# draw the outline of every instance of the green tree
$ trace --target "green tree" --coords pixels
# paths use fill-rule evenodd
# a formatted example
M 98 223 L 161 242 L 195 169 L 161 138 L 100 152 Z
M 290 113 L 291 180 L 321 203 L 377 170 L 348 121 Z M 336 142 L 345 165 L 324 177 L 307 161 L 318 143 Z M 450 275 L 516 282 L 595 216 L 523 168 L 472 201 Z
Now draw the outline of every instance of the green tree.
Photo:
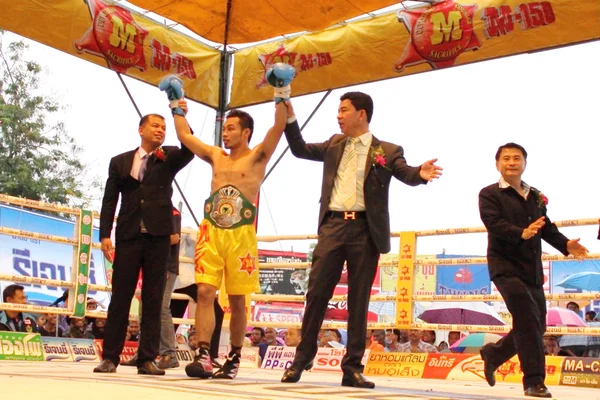
M 5 32 L 0 32 L 0 193 L 67 205 L 74 207 L 85 207 L 89 205 L 94 191 L 100 185 L 97 177 L 89 179 L 88 169 L 81 160 L 82 149 L 66 131 L 63 122 L 52 122 L 59 118 L 56 114 L 63 110 L 55 100 L 40 90 L 41 65 L 34 61 L 24 59 L 27 46 L 24 41 L 16 41 L 5 44 Z

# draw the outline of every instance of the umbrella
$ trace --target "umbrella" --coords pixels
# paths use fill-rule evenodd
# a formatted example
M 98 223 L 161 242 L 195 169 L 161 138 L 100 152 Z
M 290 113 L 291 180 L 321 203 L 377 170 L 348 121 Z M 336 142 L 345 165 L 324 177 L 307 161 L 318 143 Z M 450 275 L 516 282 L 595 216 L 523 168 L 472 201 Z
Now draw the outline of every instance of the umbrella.
M 478 354 L 480 349 L 485 345 L 489 343 L 495 343 L 503 337 L 497 334 L 489 333 L 478 332 L 466 336 L 462 338 L 453 344 L 450 348 L 453 352 L 459 353 Z
M 580 327 L 585 327 L 586 325 L 582 318 L 571 310 L 566 308 L 556 307 L 552 307 L 547 310 L 547 314 L 546 319 L 547 326 L 557 326 Z
M 494 308 L 483 302 L 434 302 L 429 309 L 422 313 L 419 318 L 428 323 L 447 324 L 493 325 L 506 325 Z
M 574 274 L 569 276 L 556 285 L 566 288 L 578 289 L 582 290 L 593 291 L 597 291 L 600 286 L 600 272 L 586 272 L 582 272 Z

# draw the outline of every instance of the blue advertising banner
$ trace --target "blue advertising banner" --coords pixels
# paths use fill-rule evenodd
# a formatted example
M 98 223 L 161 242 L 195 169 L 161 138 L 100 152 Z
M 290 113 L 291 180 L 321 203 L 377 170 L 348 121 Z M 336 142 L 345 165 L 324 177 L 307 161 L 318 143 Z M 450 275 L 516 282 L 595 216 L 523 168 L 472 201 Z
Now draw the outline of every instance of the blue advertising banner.
M 68 342 L 69 339 L 57 337 L 51 337 L 43 336 L 41 337 L 44 353 L 45 361 L 74 361 L 70 346 Z
M 0 235 L 0 273 L 49 279 L 70 280 L 74 247 L 69 245 L 7 235 Z M 74 222 L 49 216 L 4 205 L 0 205 L 0 226 L 17 229 L 73 238 L 75 230 Z M 48 305 L 63 294 L 64 289 L 51 286 L 45 286 L 29 284 L 22 284 L 26 289 L 29 304 Z M 91 253 L 89 283 L 103 285 L 107 285 L 103 253 L 98 249 L 93 249 Z M 88 296 L 92 297 L 105 307 L 109 305 L 109 294 L 105 292 L 88 291 Z M 92 233 L 92 242 L 99 242 L 99 231 L 95 228 Z M 0 290 L 7 286 L 11 282 L 0 281 Z
M 475 264 L 473 265 L 450 265 L 438 266 L 436 277 L 436 294 L 443 295 L 472 294 L 491 294 L 491 282 L 489 276 L 488 269 L 486 264 Z

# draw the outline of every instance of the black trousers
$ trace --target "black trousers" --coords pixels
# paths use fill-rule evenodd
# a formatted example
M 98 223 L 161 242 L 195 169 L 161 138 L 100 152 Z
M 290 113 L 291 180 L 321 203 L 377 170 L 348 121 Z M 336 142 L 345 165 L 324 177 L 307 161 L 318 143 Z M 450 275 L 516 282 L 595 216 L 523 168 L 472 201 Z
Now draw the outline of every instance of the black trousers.
M 513 328 L 509 334 L 493 345 L 486 348 L 486 355 L 494 366 L 498 367 L 518 353 L 519 358 L 524 377 L 523 384 L 525 389 L 535 384 L 544 383 L 545 377 L 545 359 L 543 341 L 543 336 L 546 329 L 546 302 L 542 286 L 531 286 L 517 277 L 505 275 L 494 278 L 494 283 L 501 294 L 513 319 Z
M 306 306 L 302 326 L 301 341 L 297 348 L 293 367 L 302 368 L 312 361 L 317 352 L 317 339 L 329 301 L 341 276 L 344 262 L 348 264 L 348 335 L 347 350 L 340 366 L 345 373 L 362 372 L 364 368 L 361 362 L 365 349 L 365 344 L 368 308 L 371 289 L 377 268 L 379 253 L 370 236 L 366 219 L 348 220 L 328 217 L 319 229 L 318 242 L 314 250 L 312 267 L 309 277 Z
M 154 236 L 147 234 L 141 234 L 135 239 L 117 242 L 113 267 L 112 288 L 112 297 L 108 310 L 108 314 L 104 337 L 103 352 L 103 358 L 112 361 L 115 365 L 119 365 L 119 358 L 124 345 L 130 310 L 131 302 L 134 295 L 140 269 L 143 277 L 142 292 L 142 315 L 140 329 L 142 333 L 138 351 L 138 363 L 152 361 L 158 356 L 160 340 L 161 309 L 167 270 L 167 263 L 170 247 L 170 236 Z
M 212 335 L 210 345 L 210 354 L 213 359 L 218 358 L 218 353 L 221 333 L 224 316 L 224 312 L 216 298 L 215 299 L 214 303 L 215 321 L 215 328 Z M 173 318 L 182 318 L 188 305 L 189 301 L 185 300 L 175 300 L 173 299 L 170 306 Z M 174 290 L 174 293 L 186 294 L 196 301 L 198 296 L 198 288 L 196 283 L 182 288 Z M 173 329 L 177 329 L 177 324 Z

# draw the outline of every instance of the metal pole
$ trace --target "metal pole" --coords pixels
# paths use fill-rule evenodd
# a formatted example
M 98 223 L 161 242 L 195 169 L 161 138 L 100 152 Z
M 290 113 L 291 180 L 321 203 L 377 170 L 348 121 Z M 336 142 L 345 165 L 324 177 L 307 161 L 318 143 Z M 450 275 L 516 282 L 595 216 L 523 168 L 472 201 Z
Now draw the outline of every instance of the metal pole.
M 126 84 L 123 79 L 120 73 L 116 72 L 117 75 L 130 99 L 140 118 L 143 117 Z M 199 223 L 184 194 L 182 190 L 176 180 L 174 178 L 174 182 L 180 194 L 195 222 L 198 227 Z

